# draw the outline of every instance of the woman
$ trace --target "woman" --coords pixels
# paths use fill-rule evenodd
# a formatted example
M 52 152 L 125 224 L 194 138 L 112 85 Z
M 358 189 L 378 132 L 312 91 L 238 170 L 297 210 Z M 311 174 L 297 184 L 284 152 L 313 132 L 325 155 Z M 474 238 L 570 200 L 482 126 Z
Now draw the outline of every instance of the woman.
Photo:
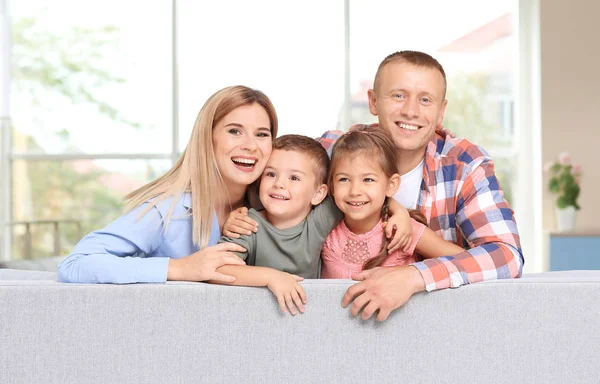
M 60 282 L 89 283 L 116 283 L 161 282 L 168 280 L 202 281 L 211 280 L 230 282 L 235 278 L 217 273 L 216 269 L 225 264 L 244 264 L 233 252 L 243 252 L 244 248 L 230 243 L 216 245 L 223 225 L 231 211 L 246 204 L 248 187 L 259 178 L 271 153 L 273 141 L 277 133 L 277 116 L 271 101 L 261 92 L 241 85 L 220 90 L 209 98 L 199 113 L 186 149 L 174 167 L 161 177 L 129 194 L 125 214 L 101 230 L 90 233 L 77 244 L 70 255 L 58 267 L 58 277 Z

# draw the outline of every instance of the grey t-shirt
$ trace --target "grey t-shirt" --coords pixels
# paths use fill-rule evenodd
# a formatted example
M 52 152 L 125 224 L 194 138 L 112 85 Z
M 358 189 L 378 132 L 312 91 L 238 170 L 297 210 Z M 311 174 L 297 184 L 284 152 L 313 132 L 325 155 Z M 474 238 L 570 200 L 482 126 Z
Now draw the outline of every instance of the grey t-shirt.
M 334 227 L 341 222 L 343 215 L 331 198 L 326 198 L 322 203 L 314 207 L 305 220 L 293 227 L 285 229 L 278 229 L 266 220 L 256 209 L 249 209 L 249 216 L 259 223 L 258 231 L 249 235 L 243 235 L 238 239 L 222 236 L 219 242 L 232 242 L 240 245 L 247 249 L 247 253 L 236 253 L 245 260 L 247 265 L 268 267 L 301 276 L 305 278 L 319 278 L 319 264 L 321 249 L 325 240 Z

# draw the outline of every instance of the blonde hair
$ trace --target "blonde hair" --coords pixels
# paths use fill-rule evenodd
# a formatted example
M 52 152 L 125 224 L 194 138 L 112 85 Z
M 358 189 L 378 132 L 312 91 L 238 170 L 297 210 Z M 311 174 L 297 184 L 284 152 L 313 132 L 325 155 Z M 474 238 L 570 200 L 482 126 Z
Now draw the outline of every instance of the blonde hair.
M 164 227 L 166 231 L 176 204 L 184 193 L 191 193 L 192 205 L 192 226 L 193 242 L 201 248 L 207 246 L 210 236 L 213 213 L 217 198 L 226 187 L 216 162 L 213 145 L 212 134 L 214 127 L 228 114 L 238 107 L 257 104 L 263 107 L 269 116 L 273 141 L 277 135 L 278 121 L 274 106 L 268 97 L 260 91 L 243 86 L 232 86 L 220 90 L 213 94 L 206 102 L 198 114 L 188 143 L 182 155 L 177 162 L 166 174 L 128 194 L 126 198 L 126 212 L 134 209 L 151 200 L 151 205 L 142 211 L 140 216 L 146 214 L 152 207 L 169 198 L 174 197 L 168 213 L 164 218 Z

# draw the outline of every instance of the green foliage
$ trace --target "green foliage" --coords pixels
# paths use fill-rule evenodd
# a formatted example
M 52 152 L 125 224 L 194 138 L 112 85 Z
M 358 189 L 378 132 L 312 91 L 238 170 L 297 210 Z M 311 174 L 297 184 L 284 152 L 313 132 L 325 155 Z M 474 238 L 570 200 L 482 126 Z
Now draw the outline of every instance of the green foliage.
M 97 96 L 97 90 L 102 87 L 124 84 L 125 80 L 107 69 L 103 50 L 117 43 L 119 30 L 112 25 L 96 29 L 77 27 L 59 35 L 48 32 L 36 18 L 14 19 L 12 41 L 12 80 L 16 90 L 29 98 L 31 105 L 42 106 L 47 98 L 64 98 L 72 104 L 87 104 L 95 107 L 97 111 L 115 121 L 138 127 L 139 123 L 126 119 L 115 106 Z M 17 161 L 14 168 L 13 207 L 14 220 L 78 220 L 82 223 L 81 234 L 85 234 L 104 225 L 119 215 L 122 207 L 122 197 L 106 187 L 101 180 L 109 173 L 99 166 L 84 172 L 75 168 L 73 162 L 49 161 L 30 161 L 24 162 Z M 49 225 L 32 226 L 32 249 L 34 257 L 53 255 L 53 228 Z M 79 238 L 80 233 L 75 224 L 60 224 L 62 254 L 68 254 Z M 26 137 L 28 151 L 40 153 L 44 151 L 34 136 L 25 136 L 19 132 L 19 127 L 13 127 L 13 137 Z M 13 257 L 18 258 L 24 247 L 24 239 L 16 227 L 13 248 Z M 54 127 L 56 135 L 68 144 L 69 132 L 63 127 Z
M 498 138 L 502 129 L 497 121 L 488 117 L 489 110 L 487 112 L 484 102 L 486 96 L 492 92 L 491 80 L 490 75 L 486 74 L 457 74 L 448 80 L 449 85 L 446 97 L 448 104 L 444 118 L 444 126 L 456 134 L 457 136 L 466 138 L 475 143 L 485 148 L 490 148 L 498 145 Z
M 562 161 L 547 164 L 545 167 L 548 172 L 550 172 L 550 176 L 548 184 L 548 188 L 550 192 L 557 195 L 556 206 L 562 209 L 572 206 L 579 211 L 580 207 L 577 201 L 580 193 L 579 179 L 581 176 L 581 170 L 568 163 L 568 154 L 560 154 L 564 156 Z
M 503 129 L 498 121 L 490 117 L 493 113 L 488 108 L 484 102 L 487 96 L 494 93 L 502 93 L 507 91 L 494 89 L 492 75 L 484 73 L 460 73 L 447 80 L 449 85 L 446 97 L 448 103 L 443 122 L 445 128 L 451 131 L 459 137 L 465 138 L 486 149 L 501 147 L 510 147 L 512 138 L 503 139 Z M 506 199 L 510 204 L 512 200 L 512 181 L 514 177 L 514 161 L 508 157 L 504 158 L 494 157 L 495 172 Z
M 97 29 L 75 27 L 67 33 L 57 35 L 49 32 L 38 24 L 36 18 L 28 17 L 14 21 L 12 39 L 13 81 L 18 90 L 28 93 L 34 105 L 41 105 L 42 99 L 37 95 L 46 95 L 46 91 L 64 97 L 74 104 L 85 103 L 96 106 L 97 110 L 117 122 L 122 122 L 138 128 L 140 123 L 126 119 L 116 107 L 96 96 L 91 90 L 108 85 L 125 83 L 124 79 L 114 75 L 112 71 L 105 70 L 106 64 L 103 60 L 103 50 L 107 47 L 115 45 L 118 40 L 119 29 L 114 26 L 107 26 Z

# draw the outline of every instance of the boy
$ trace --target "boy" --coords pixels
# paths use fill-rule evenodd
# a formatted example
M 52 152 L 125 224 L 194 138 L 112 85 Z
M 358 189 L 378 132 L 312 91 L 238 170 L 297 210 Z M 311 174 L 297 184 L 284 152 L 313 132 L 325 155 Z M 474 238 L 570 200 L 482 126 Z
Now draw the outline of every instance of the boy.
M 238 254 L 248 265 L 224 265 L 216 271 L 237 278 L 231 285 L 254 286 L 266 286 L 274 293 L 283 312 L 289 310 L 292 315 L 296 315 L 296 306 L 302 314 L 307 297 L 299 282 L 305 278 L 318 278 L 320 270 L 320 257 L 321 249 L 328 235 L 343 219 L 343 215 L 331 198 L 326 198 L 328 191 L 327 182 L 329 159 L 327 152 L 319 142 L 307 136 L 290 134 L 277 138 L 273 144 L 273 150 L 261 178 L 259 193 L 260 201 L 264 209 L 260 211 L 253 209 L 248 210 L 248 216 L 260 224 L 261 229 L 238 238 L 223 236 L 219 242 L 234 242 L 244 247 L 248 251 Z M 400 204 L 392 202 L 390 212 L 399 214 L 398 220 L 408 219 L 408 213 Z M 398 242 L 400 238 L 410 238 L 410 227 L 408 233 L 400 221 L 392 243 Z M 391 217 L 388 224 L 393 226 Z
M 303 288 L 298 282 L 305 278 L 318 278 L 320 268 L 319 264 L 321 248 L 328 234 L 342 219 L 342 214 L 331 199 L 326 199 L 328 189 L 326 184 L 329 161 L 328 153 L 319 142 L 306 136 L 298 135 L 284 135 L 275 140 L 272 153 L 261 178 L 259 193 L 259 197 L 264 210 L 258 211 L 250 208 L 248 215 L 260 224 L 261 229 L 255 233 L 235 238 L 223 236 L 219 242 L 232 242 L 242 245 L 248 251 L 237 255 L 246 261 L 246 266 L 229 265 L 221 267 L 217 271 L 236 277 L 232 285 L 257 286 L 267 286 L 275 295 L 283 312 L 286 312 L 286 304 L 292 314 L 296 314 L 296 306 L 302 313 L 306 298 Z

